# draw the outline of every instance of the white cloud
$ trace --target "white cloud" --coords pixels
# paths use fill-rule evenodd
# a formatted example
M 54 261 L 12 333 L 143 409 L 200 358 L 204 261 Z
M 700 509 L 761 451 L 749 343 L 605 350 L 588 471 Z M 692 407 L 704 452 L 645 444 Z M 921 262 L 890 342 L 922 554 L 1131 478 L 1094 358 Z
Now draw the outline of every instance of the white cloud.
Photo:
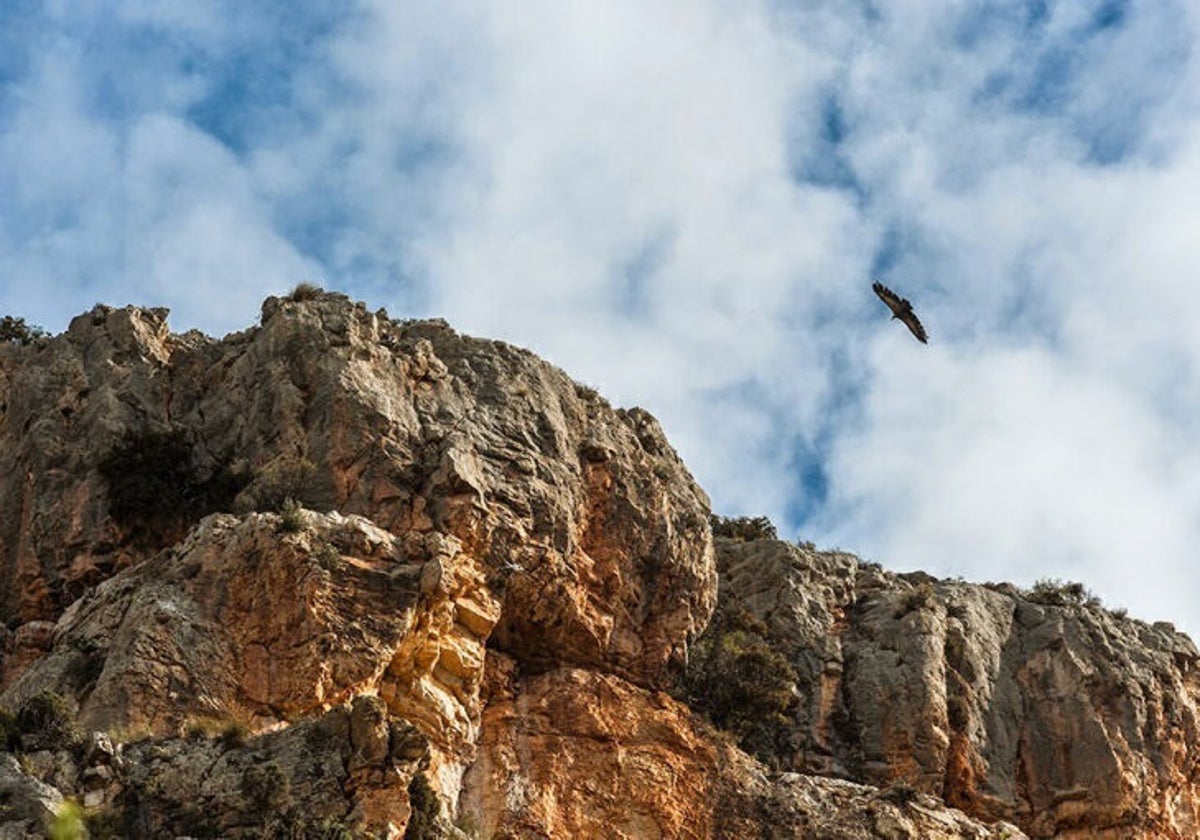
M 260 296 L 317 276 L 401 314 L 445 314 L 458 328 L 528 345 L 621 404 L 641 403 L 656 413 L 721 511 L 773 515 L 784 531 L 870 553 L 883 562 L 984 579 L 1076 577 L 1136 613 L 1200 629 L 1200 612 L 1187 601 L 1200 519 L 1200 357 L 1194 237 L 1200 221 L 1200 93 L 1194 9 L 1173 3 L 1105 6 L 1063 0 L 1039 16 L 1014 4 L 617 2 L 584 6 L 537 0 L 515 12 L 479 2 L 365 2 L 334 19 L 303 3 L 283 14 L 235 3 L 212 15 L 189 5 L 124 1 L 110 20 L 58 4 L 28 72 L 0 86 L 0 278 L 0 305 L 55 327 L 99 297 L 171 303 L 175 327 L 236 328 L 254 319 Z M 915 301 L 934 342 L 922 348 L 888 318 L 868 290 L 872 271 Z M 127 31 L 154 45 L 144 57 L 96 47 Z M 118 80 L 116 96 L 96 80 Z
M 0 185 L 18 212 L 0 213 L 0 273 L 9 280 L 0 290 L 4 306 L 57 330 L 74 314 L 101 299 L 115 303 L 140 302 L 175 306 L 177 324 L 220 330 L 251 318 L 264 294 L 292 286 L 298 279 L 320 271 L 273 229 L 267 206 L 257 197 L 239 161 L 221 144 L 172 113 L 152 112 L 123 123 L 94 112 L 82 91 L 89 68 L 77 49 L 65 43 L 43 59 L 15 94 L 18 105 L 0 137 Z
M 880 343 L 874 361 L 880 373 L 867 401 L 863 426 L 839 439 L 831 469 L 839 478 L 837 494 L 826 514 L 836 522 L 829 537 L 844 544 L 852 538 L 859 548 L 890 564 L 990 579 L 1014 578 L 1027 584 L 1042 576 L 1084 580 L 1108 600 L 1155 618 L 1189 615 L 1197 574 L 1185 560 L 1200 539 L 1194 466 L 1199 452 L 1187 450 L 1170 427 L 1111 379 L 1089 376 L 1046 350 L 988 350 L 978 354 L 893 352 Z

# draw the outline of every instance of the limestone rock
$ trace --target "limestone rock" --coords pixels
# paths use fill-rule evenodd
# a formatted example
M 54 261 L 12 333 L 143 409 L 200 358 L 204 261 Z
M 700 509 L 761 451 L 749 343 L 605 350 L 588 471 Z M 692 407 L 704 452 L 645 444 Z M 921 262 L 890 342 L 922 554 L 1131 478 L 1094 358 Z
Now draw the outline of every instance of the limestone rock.
M 722 593 L 766 622 L 774 639 L 788 651 L 800 675 L 803 702 L 795 720 L 796 769 L 844 776 L 878 786 L 901 780 L 981 818 L 1013 820 L 1035 837 L 1191 837 L 1200 834 L 1197 813 L 1198 700 L 1197 651 L 1189 639 L 1171 629 L 1117 617 L 1095 604 L 1048 606 L 1028 601 L 1013 587 L 990 587 L 936 579 L 920 573 L 894 575 L 842 553 L 818 552 L 772 540 L 717 541 Z
M 407 814 L 406 785 L 421 762 L 399 756 L 385 736 L 379 751 L 363 752 L 353 735 L 366 708 L 386 713 L 382 706 L 372 707 L 366 697 L 336 708 L 321 717 L 243 742 L 228 737 L 151 740 L 129 744 L 124 751 L 124 768 L 112 782 L 122 789 L 113 804 L 130 836 L 212 836 L 231 837 L 302 836 L 326 826 L 345 826 L 373 836 L 400 837 Z
M 304 527 L 295 533 L 281 532 L 282 518 L 276 514 L 214 515 L 203 521 L 182 544 L 109 579 L 72 606 L 59 621 L 55 646 L 0 696 L 11 709 L 47 686 L 78 701 L 80 722 L 89 728 L 135 730 L 165 735 L 182 732 L 193 720 L 206 717 L 237 719 L 256 729 L 314 714 L 362 693 L 380 693 L 395 713 L 408 716 L 449 752 L 473 741 L 486 641 L 500 609 L 455 538 L 426 533 L 404 541 L 360 518 L 301 511 Z M 424 586 L 434 570 L 437 585 Z
M 741 754 L 673 698 L 632 685 L 614 676 L 567 668 L 523 679 L 510 659 L 489 659 L 489 699 L 484 717 L 479 759 L 465 777 L 460 809 L 471 814 L 482 837 L 600 837 L 627 840 L 646 838 L 840 838 L 931 839 L 1024 837 L 1014 826 L 982 824 L 928 796 L 909 803 L 872 787 L 795 774 L 769 779 L 756 762 Z
M 648 685 L 661 680 L 684 658 L 685 640 L 708 620 L 716 594 L 706 498 L 674 454 L 654 419 L 640 410 L 618 411 L 533 354 L 499 343 L 460 336 L 441 322 L 396 322 L 334 293 L 302 301 L 267 299 L 260 326 L 216 341 L 196 334 L 170 335 L 163 310 L 99 308 L 74 320 L 68 332 L 35 347 L 0 347 L 0 616 L 8 622 L 54 620 L 80 595 L 121 568 L 145 559 L 184 536 L 117 521 L 96 463 L 131 433 L 177 429 L 193 442 L 190 467 L 199 479 L 237 470 L 250 483 L 236 500 L 240 510 L 269 508 L 291 494 L 312 508 L 362 515 L 395 535 L 443 534 L 456 538 L 503 603 L 494 643 L 535 668 L 562 662 L 604 668 Z
M 60 791 L 23 771 L 16 757 L 7 753 L 0 753 L 0 836 L 27 837 L 44 837 L 64 800 Z
M 6 621 L 55 620 L 63 608 L 86 589 L 129 560 L 120 547 L 120 534 L 106 514 L 103 487 L 97 468 L 98 456 L 107 451 L 123 431 L 149 418 L 162 417 L 169 402 L 169 371 L 166 365 L 172 343 L 166 328 L 166 310 L 129 308 L 117 310 L 101 306 L 73 320 L 67 332 L 48 341 L 25 346 L 0 344 L 0 613 Z
M 791 767 L 769 771 L 671 695 L 694 639 L 711 617 L 718 585 L 707 501 L 649 414 L 618 409 L 527 351 L 454 333 L 443 321 L 396 321 L 334 293 L 267 299 L 258 325 L 220 339 L 169 332 L 165 310 L 99 307 L 75 319 L 66 333 L 24 346 L 0 342 L 0 705 L 13 712 L 33 698 L 79 713 L 68 749 L 19 715 L 0 714 L 0 748 L 24 750 L 21 762 L 0 753 L 0 838 L 44 836 L 57 808 L 84 805 L 99 832 L 127 836 L 401 836 L 410 821 L 450 837 L 746 838 L 1008 838 L 1029 837 L 1197 837 L 1196 647 L 1168 626 L 1125 621 L 1084 603 L 1059 608 L 1029 601 L 1016 590 L 888 573 L 846 554 L 816 552 L 769 540 L 720 541 L 721 593 L 759 616 L 800 675 Z

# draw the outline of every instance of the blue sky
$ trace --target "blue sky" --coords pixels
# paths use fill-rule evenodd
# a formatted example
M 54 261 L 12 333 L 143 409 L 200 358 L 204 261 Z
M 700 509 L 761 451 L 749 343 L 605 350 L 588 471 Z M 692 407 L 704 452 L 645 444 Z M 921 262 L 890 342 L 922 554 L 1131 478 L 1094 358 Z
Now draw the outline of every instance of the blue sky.
M 77 3 L 19 1 L 0 8 L 0 308 L 57 331 L 97 301 L 171 306 L 173 328 L 225 333 L 254 323 L 261 299 L 313 278 L 400 316 L 444 316 L 461 330 L 527 345 L 622 405 L 642 405 L 656 414 L 721 512 L 772 515 L 785 535 L 846 548 L 891 567 L 1026 584 L 1045 576 L 1083 580 L 1109 603 L 1200 631 L 1196 554 L 1200 551 L 1200 250 L 1200 93 L 1195 5 L 1182 2 L 749 2 L 661 0 L 574 4 L 532 0 L 520 9 L 478 2 L 211 3 L 115 0 L 94 12 Z M 869 293 L 873 275 L 915 301 L 932 339 L 918 346 Z

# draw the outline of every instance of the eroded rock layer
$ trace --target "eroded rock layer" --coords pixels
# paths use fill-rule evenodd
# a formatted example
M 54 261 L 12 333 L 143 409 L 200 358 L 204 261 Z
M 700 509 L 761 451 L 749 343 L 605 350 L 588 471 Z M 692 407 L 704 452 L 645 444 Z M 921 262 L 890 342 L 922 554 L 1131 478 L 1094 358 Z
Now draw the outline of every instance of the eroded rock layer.
M 1118 619 L 1094 607 L 1036 605 L 1012 589 L 889 574 L 845 554 L 819 553 L 770 540 L 720 541 L 720 597 L 757 615 L 798 674 L 786 767 L 766 768 L 679 699 L 690 648 L 717 605 L 718 577 L 707 499 L 645 411 L 617 409 L 527 351 L 458 334 L 440 321 L 399 322 L 336 294 L 307 292 L 264 302 L 259 325 L 221 339 L 169 332 L 165 310 L 98 307 L 74 320 L 65 334 L 0 349 L 0 836 L 135 836 L 748 838 L 1013 838 L 1029 836 L 1195 837 L 1195 647 L 1171 629 Z
M 1010 585 L 986 586 L 936 579 L 921 573 L 896 575 L 844 553 L 817 551 L 773 540 L 717 540 L 723 596 L 747 608 L 766 623 L 772 639 L 789 653 L 799 675 L 801 699 L 793 730 L 796 769 L 884 785 L 899 779 L 981 818 L 1014 820 L 1036 837 L 1198 837 L 1198 656 L 1192 641 L 1166 624 L 1151 625 L 1117 616 L 1095 603 L 1040 604 Z
M 395 535 L 438 532 L 457 538 L 505 603 L 495 642 L 535 668 L 563 661 L 611 670 L 643 683 L 659 681 L 684 655 L 682 640 L 704 624 L 714 603 L 715 581 L 706 519 L 708 503 L 648 413 L 618 410 L 525 350 L 459 335 L 440 322 L 396 322 L 336 294 L 304 301 L 267 299 L 260 326 L 216 341 L 194 333 L 176 337 L 167 330 L 164 310 L 99 308 L 74 320 L 66 333 L 32 347 L 4 346 L 0 357 L 0 607 L 7 624 L 54 619 L 90 585 L 182 537 L 185 527 L 148 533 L 145 523 L 118 523 L 100 468 L 102 457 L 130 435 L 169 428 L 187 436 L 198 479 L 226 470 L 248 481 L 233 509 L 269 508 L 291 494 L 310 507 L 361 515 Z

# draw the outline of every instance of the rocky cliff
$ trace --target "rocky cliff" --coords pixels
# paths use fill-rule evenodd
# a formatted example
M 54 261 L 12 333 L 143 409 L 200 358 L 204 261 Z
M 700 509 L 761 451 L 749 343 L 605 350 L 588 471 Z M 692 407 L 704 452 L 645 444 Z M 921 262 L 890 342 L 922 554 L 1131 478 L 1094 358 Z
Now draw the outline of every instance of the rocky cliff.
M 504 344 L 462 336 L 440 321 L 396 321 L 339 295 L 308 291 L 265 301 L 258 326 L 221 338 L 169 332 L 165 310 L 99 307 L 75 319 L 63 335 L 0 344 L 0 618 L 0 836 L 163 836 L 402 837 L 1195 837 L 1196 648 L 1172 629 L 1117 618 L 1086 602 L 1036 603 L 1015 590 L 891 574 L 853 559 L 765 539 L 713 538 L 707 500 L 647 412 L 617 409 L 533 355 Z M 753 618 L 757 642 L 784 674 L 769 754 L 715 725 L 715 699 L 693 677 L 702 652 L 726 649 L 717 603 Z

